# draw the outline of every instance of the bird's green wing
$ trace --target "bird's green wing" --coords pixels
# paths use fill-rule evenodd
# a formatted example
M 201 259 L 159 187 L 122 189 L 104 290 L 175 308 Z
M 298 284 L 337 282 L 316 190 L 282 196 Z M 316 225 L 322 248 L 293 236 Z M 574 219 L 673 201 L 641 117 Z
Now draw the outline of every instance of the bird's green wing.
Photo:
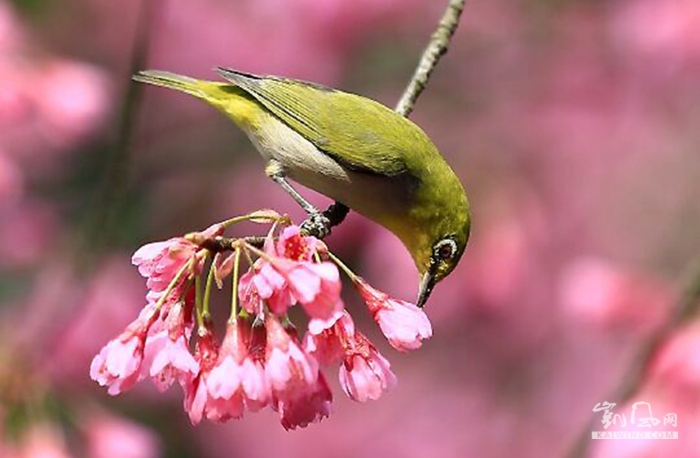
M 396 176 L 411 169 L 410 165 L 430 159 L 424 156 L 438 151 L 422 130 L 410 121 L 378 103 L 364 97 L 305 82 L 273 77 L 261 77 L 219 67 L 218 72 L 226 79 L 255 97 L 262 105 L 318 148 L 346 166 L 356 170 L 391 176 Z

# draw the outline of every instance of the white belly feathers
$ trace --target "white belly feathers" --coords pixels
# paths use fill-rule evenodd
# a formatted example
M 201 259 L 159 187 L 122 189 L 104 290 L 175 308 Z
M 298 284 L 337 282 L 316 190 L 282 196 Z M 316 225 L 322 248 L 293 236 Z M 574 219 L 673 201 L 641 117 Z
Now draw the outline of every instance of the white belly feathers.
M 270 116 L 267 122 L 263 123 L 258 133 L 247 133 L 254 144 L 266 161 L 274 159 L 283 165 L 287 175 L 307 186 L 313 187 L 296 178 L 311 172 L 334 180 L 349 181 L 349 178 L 344 168 L 329 156 L 320 151 L 308 140 L 282 122 Z

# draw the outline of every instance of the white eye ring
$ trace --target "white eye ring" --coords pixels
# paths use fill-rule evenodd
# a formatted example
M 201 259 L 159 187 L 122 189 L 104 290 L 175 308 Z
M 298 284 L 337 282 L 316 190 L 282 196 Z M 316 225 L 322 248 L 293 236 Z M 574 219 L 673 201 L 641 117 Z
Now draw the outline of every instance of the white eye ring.
M 457 251 L 457 245 L 455 241 L 451 239 L 447 238 L 442 240 L 435 245 L 434 252 L 434 257 L 439 260 L 446 260 L 454 258 Z

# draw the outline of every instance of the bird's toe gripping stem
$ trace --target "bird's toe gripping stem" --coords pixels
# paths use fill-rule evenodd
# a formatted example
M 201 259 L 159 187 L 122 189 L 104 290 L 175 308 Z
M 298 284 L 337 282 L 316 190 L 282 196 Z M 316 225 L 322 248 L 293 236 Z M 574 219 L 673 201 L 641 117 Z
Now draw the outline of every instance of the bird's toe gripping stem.
M 331 231 L 331 220 L 321 212 L 317 211 L 316 212 L 310 213 L 305 221 L 300 226 L 302 233 L 311 236 L 322 239 L 329 235 Z
M 336 202 L 322 212 L 317 211 L 311 212 L 305 221 L 301 225 L 301 230 L 305 233 L 320 239 L 324 238 L 330 234 L 333 227 L 341 223 L 349 212 L 349 208 L 340 202 Z

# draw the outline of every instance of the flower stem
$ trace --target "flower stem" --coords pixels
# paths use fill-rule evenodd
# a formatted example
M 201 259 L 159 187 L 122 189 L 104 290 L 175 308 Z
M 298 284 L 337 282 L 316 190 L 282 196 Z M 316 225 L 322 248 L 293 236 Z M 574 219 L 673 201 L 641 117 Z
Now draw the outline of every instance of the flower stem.
M 168 296 L 179 282 L 185 271 L 191 268 L 192 263 L 193 263 L 195 258 L 191 258 L 190 262 L 186 263 L 181 267 L 168 285 L 159 298 L 155 305 L 155 309 L 159 310 L 164 303 Z
M 234 224 L 245 221 L 258 220 L 264 220 L 269 221 L 275 223 L 279 221 L 284 217 L 274 212 L 267 214 L 262 211 L 258 211 L 245 215 L 238 216 L 224 221 L 220 223 L 223 227 L 227 228 Z
M 249 251 L 261 258 L 265 261 L 268 262 L 274 266 L 280 266 L 279 257 L 271 256 L 264 251 L 257 248 L 251 245 L 246 244 L 246 249 L 247 247 L 246 254 Z
M 249 251 L 267 261 L 272 261 L 272 258 L 265 252 L 254 246 L 250 245 L 246 245 L 247 251 Z
M 201 277 L 198 275 L 196 275 L 194 284 L 195 290 L 195 306 L 197 324 L 200 331 L 205 328 L 205 323 L 203 311 L 203 303 L 201 281 Z
M 349 267 L 338 258 L 329 251 L 327 251 L 327 254 L 331 260 L 337 264 L 348 276 L 353 282 L 356 282 L 358 277 L 355 273 L 351 271 Z
M 238 298 L 239 276 L 239 267 L 242 248 L 238 245 L 235 250 L 234 257 L 233 271 L 232 278 L 232 288 L 231 309 L 229 323 L 235 324 L 237 318 Z
M 204 292 L 202 308 L 202 318 L 207 321 L 210 317 L 210 301 L 212 286 L 214 279 L 214 269 L 213 265 L 210 265 Z

